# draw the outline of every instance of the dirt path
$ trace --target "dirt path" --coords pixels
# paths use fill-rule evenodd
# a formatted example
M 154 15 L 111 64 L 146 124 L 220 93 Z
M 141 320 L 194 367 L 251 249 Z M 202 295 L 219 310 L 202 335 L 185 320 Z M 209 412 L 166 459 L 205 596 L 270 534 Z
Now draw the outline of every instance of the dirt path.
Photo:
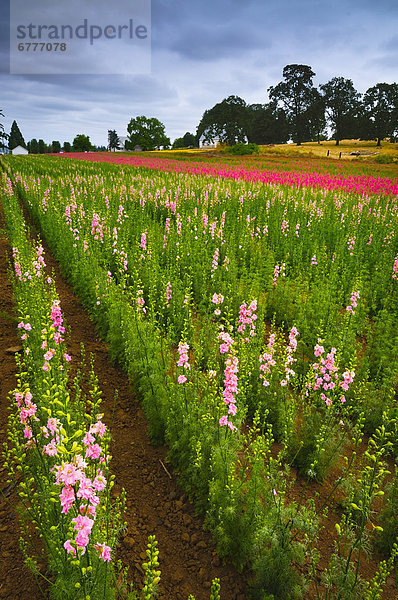
M 69 351 L 75 364 L 80 360 L 80 343 L 84 343 L 86 354 L 93 353 L 95 357 L 94 367 L 103 393 L 103 407 L 106 423 L 111 420 L 115 389 L 118 389 L 118 399 L 111 431 L 113 438 L 111 468 L 116 477 L 115 493 L 119 493 L 123 486 L 127 493 L 127 510 L 125 516 L 129 529 L 119 544 L 119 556 L 129 568 L 130 577 L 139 584 L 142 580 L 142 567 L 148 535 L 155 534 L 160 552 L 161 586 L 159 597 L 163 600 L 186 600 L 191 592 L 197 600 L 209 600 L 211 579 L 220 577 L 223 600 L 246 600 L 245 581 L 231 566 L 222 566 L 209 533 L 202 531 L 202 520 L 195 515 L 194 508 L 180 488 L 166 461 L 167 448 L 151 446 L 147 434 L 146 419 L 123 371 L 110 363 L 106 344 L 99 339 L 94 326 L 83 307 L 61 275 L 58 265 L 52 257 L 47 247 L 43 243 L 48 272 L 53 271 L 63 313 L 70 329 Z M 26 576 L 18 546 L 19 531 L 16 517 L 1 498 L 0 506 L 1 557 L 0 562 L 0 598 L 35 600 L 40 597 L 33 577 Z M 19 344 L 16 334 L 16 321 L 8 316 L 13 315 L 12 289 L 7 277 L 5 255 L 10 249 L 6 236 L 0 235 L 0 326 L 0 391 L 1 399 L 0 436 L 2 442 L 6 437 L 7 392 L 15 387 L 15 356 L 6 349 Z M 5 487 L 6 474 L 3 469 L 0 473 L 0 486 Z M 3 219 L 0 228 L 5 228 Z
M 19 526 L 18 519 L 13 509 L 18 501 L 12 486 L 7 484 L 7 472 L 0 460 L 0 513 L 0 599 L 37 600 L 41 597 L 33 576 L 23 565 L 23 557 L 19 547 Z M 21 345 L 17 336 L 15 306 L 12 295 L 12 287 L 7 275 L 7 258 L 10 248 L 5 232 L 4 216 L 0 205 L 0 440 L 1 448 L 7 437 L 8 402 L 7 398 L 8 392 L 16 387 L 16 377 L 15 349 Z

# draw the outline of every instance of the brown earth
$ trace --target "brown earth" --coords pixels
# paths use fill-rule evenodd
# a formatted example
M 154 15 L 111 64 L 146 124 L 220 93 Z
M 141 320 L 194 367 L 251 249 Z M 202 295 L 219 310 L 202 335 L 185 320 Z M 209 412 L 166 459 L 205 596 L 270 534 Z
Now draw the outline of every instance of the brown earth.
M 70 329 L 69 352 L 77 369 L 80 358 L 80 343 L 84 343 L 86 354 L 93 353 L 95 357 L 94 367 L 103 393 L 103 407 L 106 422 L 110 424 L 115 390 L 118 389 L 118 399 L 111 429 L 113 440 L 111 468 L 116 477 L 116 494 L 124 487 L 127 493 L 127 531 L 120 541 L 118 555 L 129 568 L 130 577 L 139 587 L 142 582 L 142 565 L 148 535 L 155 533 L 160 551 L 161 587 L 160 600 L 186 600 L 191 592 L 197 600 L 208 600 L 211 581 L 215 576 L 221 579 L 221 600 L 246 600 L 247 575 L 241 575 L 230 565 L 223 565 L 215 552 L 215 545 L 209 533 L 202 530 L 203 522 L 195 513 L 194 507 L 179 487 L 175 476 L 167 464 L 167 448 L 153 447 L 148 440 L 146 419 L 123 371 L 110 363 L 106 344 L 99 339 L 94 326 L 81 304 L 63 278 L 47 247 L 43 243 L 48 272 L 53 271 L 63 313 Z M 19 548 L 19 527 L 15 511 L 16 497 L 11 486 L 7 484 L 7 473 L 0 463 L 0 488 L 5 496 L 0 496 L 0 599 L 37 600 L 42 597 L 32 575 L 23 565 L 23 558 Z M 0 208 L 0 442 L 6 441 L 7 419 L 7 392 L 15 387 L 16 368 L 14 355 L 19 343 L 16 332 L 17 317 L 12 297 L 12 288 L 7 276 L 7 257 L 10 253 L 2 212 Z M 327 566 L 335 537 L 335 523 L 340 520 L 339 506 L 333 501 L 316 545 L 322 557 L 317 569 L 320 580 L 321 570 Z M 333 472 L 323 484 L 311 484 L 304 492 L 304 498 L 317 496 L 316 504 L 320 505 L 330 492 L 337 473 Z M 377 569 L 378 562 L 372 558 L 362 562 L 361 575 L 369 580 Z M 390 575 L 382 600 L 392 600 L 397 598 L 395 577 Z M 298 499 L 305 483 L 297 478 L 291 497 Z M 311 590 L 307 596 L 308 600 L 315 597 Z
M 84 343 L 87 357 L 92 352 L 95 356 L 94 368 L 102 391 L 104 419 L 109 424 L 111 420 L 115 390 L 119 392 L 111 431 L 113 438 L 111 452 L 113 457 L 111 468 L 116 477 L 114 490 L 119 494 L 123 486 L 127 494 L 126 509 L 127 532 L 120 542 L 118 555 L 129 568 L 130 577 L 139 586 L 142 581 L 143 571 L 141 565 L 146 558 L 145 553 L 148 535 L 154 534 L 158 541 L 160 568 L 162 572 L 159 597 L 163 600 L 186 600 L 191 592 L 197 600 L 209 600 L 211 580 L 216 577 L 220 578 L 223 600 L 246 600 L 246 578 L 229 565 L 223 565 L 217 555 L 210 533 L 203 530 L 203 522 L 196 514 L 193 506 L 178 485 L 176 477 L 167 465 L 167 448 L 151 446 L 147 433 L 147 421 L 123 371 L 110 363 L 106 344 L 99 339 L 93 324 L 79 301 L 62 278 L 57 264 L 51 256 L 47 247 L 43 243 L 48 272 L 54 271 L 56 286 L 64 316 L 70 329 L 69 352 L 77 367 L 81 356 L 80 343 Z M 18 545 L 19 533 L 18 520 L 14 511 L 17 499 L 8 483 L 6 470 L 0 466 L 0 487 L 7 499 L 0 497 L 0 599 L 38 600 L 41 596 L 33 577 L 23 565 L 23 558 Z M 6 256 L 10 256 L 10 247 L 5 232 L 4 218 L 0 212 L 0 442 L 6 441 L 7 419 L 7 393 L 16 386 L 15 350 L 20 345 L 17 335 L 15 307 L 12 297 L 12 287 L 8 279 Z

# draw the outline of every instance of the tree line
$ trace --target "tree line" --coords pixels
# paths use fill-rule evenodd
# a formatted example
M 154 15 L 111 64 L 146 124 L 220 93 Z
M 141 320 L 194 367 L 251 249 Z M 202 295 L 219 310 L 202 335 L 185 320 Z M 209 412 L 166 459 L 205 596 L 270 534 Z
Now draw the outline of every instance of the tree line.
M 36 137 L 25 143 L 24 138 L 16 121 L 14 120 L 11 126 L 10 133 L 6 134 L 2 123 L 0 123 L 0 149 L 8 148 L 10 152 L 18 146 L 21 146 L 27 149 L 29 153 L 36 154 L 67 152 L 80 152 L 98 150 L 105 150 L 105 147 L 97 148 L 91 142 L 89 136 L 82 134 L 76 135 L 72 143 L 66 141 L 62 144 L 57 139 L 48 144 L 42 139 L 37 140 Z M 0 116 L 4 117 L 3 113 L 0 109 Z
M 248 104 L 239 96 L 231 95 L 204 112 L 195 134 L 189 132 L 174 141 L 172 148 L 197 147 L 200 141 L 207 142 L 217 141 L 229 145 L 244 142 L 262 145 L 284 143 L 290 140 L 299 145 L 304 142 L 332 138 L 338 146 L 342 139 L 377 140 L 377 146 L 381 146 L 381 140 L 389 137 L 391 142 L 398 140 L 398 84 L 379 83 L 371 87 L 362 95 L 356 90 L 351 79 L 336 77 L 316 88 L 313 83 L 315 73 L 309 65 L 291 64 L 283 68 L 283 80 L 276 85 L 268 88 L 269 102 L 262 104 Z M 54 141 L 47 145 L 42 139 L 32 139 L 26 144 L 15 120 L 8 136 L 4 131 L 4 127 L 0 122 L 0 148 L 7 146 L 11 150 L 20 144 L 32 153 L 78 152 L 94 150 L 105 150 L 105 147 L 95 148 L 87 135 L 79 134 L 74 138 L 73 143 Z M 130 120 L 127 128 L 128 134 L 125 149 L 153 150 L 160 147 L 167 148 L 172 144 L 165 133 L 165 126 L 158 119 L 139 116 Z M 120 140 L 115 130 L 108 130 L 108 150 L 120 149 Z
M 362 96 L 354 87 L 352 80 L 342 77 L 334 77 L 317 89 L 312 82 L 315 74 L 309 65 L 291 64 L 283 68 L 283 80 L 276 85 L 268 88 L 269 102 L 265 104 L 248 104 L 240 97 L 232 95 L 205 111 L 197 128 L 196 139 L 211 142 L 217 139 L 221 142 L 230 145 L 245 141 L 261 144 L 285 143 L 290 139 L 299 145 L 303 142 L 326 139 L 328 126 L 337 146 L 342 139 L 359 138 L 365 140 L 376 140 L 379 147 L 382 139 L 388 137 L 394 142 L 398 137 L 398 84 L 379 83 L 371 87 Z

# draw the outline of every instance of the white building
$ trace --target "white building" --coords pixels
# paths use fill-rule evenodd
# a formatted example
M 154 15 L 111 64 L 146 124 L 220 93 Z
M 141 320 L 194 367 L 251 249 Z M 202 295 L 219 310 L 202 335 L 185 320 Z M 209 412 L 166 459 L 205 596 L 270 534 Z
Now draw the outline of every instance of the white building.
M 14 155 L 26 155 L 28 154 L 28 150 L 25 148 L 19 145 L 10 151 Z
M 219 139 L 217 138 L 211 141 L 205 141 L 203 136 L 202 135 L 199 141 L 199 147 L 202 148 L 212 149 L 216 148 L 219 143 Z

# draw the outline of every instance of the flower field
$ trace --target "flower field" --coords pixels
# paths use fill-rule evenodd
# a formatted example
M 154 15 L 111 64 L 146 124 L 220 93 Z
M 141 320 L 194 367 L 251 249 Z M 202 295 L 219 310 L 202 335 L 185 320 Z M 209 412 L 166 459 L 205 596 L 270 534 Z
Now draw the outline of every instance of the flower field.
M 18 480 L 20 500 L 44 544 L 48 558 L 50 587 L 55 598 L 105 598 L 128 593 L 114 555 L 123 526 L 124 495 L 111 503 L 112 467 L 108 449 L 112 434 L 102 416 L 98 383 L 93 369 L 88 369 L 87 401 L 78 383 L 72 388 L 68 378 L 70 358 L 62 311 L 52 278 L 43 275 L 45 257 L 41 245 L 29 242 L 19 202 L 24 206 L 107 344 L 112 360 L 121 365 L 138 393 L 147 418 L 151 441 L 168 447 L 168 462 L 214 538 L 220 558 L 233 561 L 238 570 L 249 571 L 250 597 L 271 600 L 305 597 L 329 600 L 393 598 L 396 592 L 398 478 L 397 335 L 398 297 L 397 179 L 367 175 L 272 171 L 149 157 L 84 154 L 65 161 L 57 157 L 12 157 L 5 159 L 2 200 L 13 253 L 12 268 L 23 356 L 19 362 L 18 386 L 10 398 L 9 443 L 4 457 L 11 479 Z M 141 595 L 150 599 L 159 581 L 156 541 L 150 537 Z M 36 566 L 28 551 L 31 529 L 26 529 L 23 548 L 31 568 Z M 218 581 L 214 581 L 206 597 L 219 598 Z

